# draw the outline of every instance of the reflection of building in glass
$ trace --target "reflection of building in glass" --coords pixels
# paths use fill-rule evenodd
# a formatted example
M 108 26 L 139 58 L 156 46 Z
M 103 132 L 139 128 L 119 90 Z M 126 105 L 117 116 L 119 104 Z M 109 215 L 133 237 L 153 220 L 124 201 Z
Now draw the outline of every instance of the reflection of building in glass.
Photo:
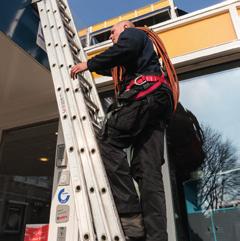
M 235 146 L 229 140 L 225 140 L 220 133 L 208 126 L 200 125 L 194 114 L 179 104 L 176 112 L 169 124 L 167 135 L 169 159 L 171 170 L 172 183 L 175 197 L 174 199 L 177 228 L 178 233 L 183 237 L 187 234 L 190 226 L 190 240 L 194 240 L 198 238 L 204 238 L 201 233 L 202 229 L 197 228 L 196 224 L 200 222 L 205 225 L 207 225 L 205 218 L 210 215 L 215 215 L 207 221 L 211 224 L 215 225 L 214 218 L 218 217 L 218 222 L 233 215 L 234 221 L 239 209 L 239 199 L 240 195 L 239 186 L 240 181 L 239 174 L 238 157 Z M 214 210 L 219 210 L 219 215 L 214 214 Z M 207 241 L 211 236 L 206 236 Z
M 240 201 L 239 182 L 239 168 L 227 171 L 228 174 L 223 173 L 219 173 L 213 174 L 210 178 L 202 173 L 201 176 L 196 179 L 190 179 L 184 183 L 184 189 L 186 202 L 187 212 L 189 213 L 193 213 L 197 211 L 203 211 L 226 208 L 231 208 L 240 206 Z M 208 184 L 206 184 L 206 179 L 208 179 Z
M 217 101 L 217 97 L 222 95 L 226 90 L 229 83 L 225 85 L 224 80 L 226 76 L 232 76 L 230 82 L 233 93 L 238 83 L 240 68 L 234 69 L 194 78 L 183 82 L 182 86 L 182 103 L 186 104 L 196 115 L 201 125 L 203 136 L 203 143 L 204 159 L 198 171 L 182 184 L 184 187 L 184 194 L 187 216 L 186 214 L 189 239 L 194 241 L 199 239 L 202 240 L 238 240 L 239 233 L 234 231 L 234 227 L 239 224 L 237 217 L 239 214 L 239 209 L 238 202 L 240 193 L 239 188 L 239 151 L 238 146 L 234 143 L 239 143 L 238 137 L 234 138 L 235 135 L 233 131 L 238 127 L 238 122 L 234 125 L 229 124 L 234 118 L 235 112 L 228 108 L 233 107 L 236 102 L 232 100 L 232 95 L 221 98 Z M 181 178 L 175 176 L 175 182 L 181 182 Z M 222 87 L 214 87 L 213 83 L 220 84 Z M 207 90 L 206 83 L 213 88 Z M 221 110 L 224 110 L 224 115 L 222 114 Z

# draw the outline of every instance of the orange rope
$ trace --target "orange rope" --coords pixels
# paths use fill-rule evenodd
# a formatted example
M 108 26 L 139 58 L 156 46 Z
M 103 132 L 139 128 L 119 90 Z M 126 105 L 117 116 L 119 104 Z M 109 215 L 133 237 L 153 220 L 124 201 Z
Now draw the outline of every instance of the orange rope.
M 172 91 L 174 104 L 174 112 L 176 109 L 179 98 L 179 84 L 178 79 L 175 68 L 171 62 L 164 45 L 163 43 L 157 34 L 148 28 L 146 27 L 137 27 L 137 29 L 139 29 L 145 32 L 153 43 L 153 44 L 156 48 L 156 50 L 158 57 L 162 59 L 163 64 L 166 69 L 169 84 Z M 119 66 L 112 69 L 112 75 L 115 87 L 115 93 L 117 93 L 119 89 L 119 85 L 122 80 L 122 68 L 123 67 Z
M 119 93 L 120 82 L 122 81 L 123 67 L 121 66 L 117 66 L 111 69 L 113 70 L 111 71 L 114 84 L 115 95 L 117 95 L 118 91 Z

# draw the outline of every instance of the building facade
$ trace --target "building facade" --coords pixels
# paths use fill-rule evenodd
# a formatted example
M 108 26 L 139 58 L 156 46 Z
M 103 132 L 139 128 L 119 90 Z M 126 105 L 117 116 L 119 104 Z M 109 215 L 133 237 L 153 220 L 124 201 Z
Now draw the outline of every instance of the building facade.
M 240 237 L 239 221 L 240 207 L 240 140 L 239 136 L 240 118 L 238 111 L 240 81 L 240 0 L 223 1 L 219 4 L 188 14 L 176 8 L 171 1 L 163 0 L 145 7 L 80 31 L 80 37 L 86 46 L 85 50 L 89 58 L 111 46 L 111 42 L 107 40 L 110 27 L 119 20 L 130 19 L 138 25 L 146 24 L 162 38 L 180 79 L 180 102 L 176 113 L 168 126 L 166 138 L 166 162 L 163 167 L 163 171 L 167 208 L 169 241 L 215 241 L 226 240 L 237 241 Z M 0 241 L 10 241 L 24 240 L 24 232 L 26 224 L 48 223 L 51 198 L 55 150 L 58 126 L 58 111 L 46 54 L 37 42 L 41 41 L 41 35 L 37 39 L 39 28 L 38 14 L 31 1 L 13 0 L 0 10 L 3 21 L 0 21 L 1 64 L 0 79 L 0 227 Z M 104 107 L 113 95 L 113 87 L 111 78 L 97 75 L 93 73 Z

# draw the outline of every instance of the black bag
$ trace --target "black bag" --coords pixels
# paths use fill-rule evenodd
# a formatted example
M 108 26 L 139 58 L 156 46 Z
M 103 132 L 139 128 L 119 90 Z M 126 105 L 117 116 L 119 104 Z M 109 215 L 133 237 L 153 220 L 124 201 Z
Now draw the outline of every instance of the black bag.
M 197 119 L 193 114 L 193 113 L 186 109 L 179 103 L 178 104 L 176 111 L 173 115 L 169 123 L 167 130 L 167 135 L 168 151 L 170 162 L 174 164 L 177 169 L 189 171 L 193 171 L 197 169 L 202 163 L 204 159 L 205 155 L 203 151 L 203 133 L 201 128 Z

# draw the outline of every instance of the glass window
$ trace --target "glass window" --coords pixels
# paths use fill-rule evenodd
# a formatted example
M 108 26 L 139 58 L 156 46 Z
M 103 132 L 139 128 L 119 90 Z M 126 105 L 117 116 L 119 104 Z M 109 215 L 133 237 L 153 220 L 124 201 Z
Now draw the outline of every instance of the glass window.
M 174 197 L 175 220 L 177 229 L 178 241 L 207 241 L 212 240 L 217 241 L 224 240 L 239 241 L 240 233 L 239 228 L 240 222 L 239 218 L 240 210 L 240 137 L 239 133 L 240 125 L 240 115 L 238 109 L 238 105 L 240 101 L 239 88 L 240 90 L 240 67 L 180 81 L 180 102 L 176 114 L 170 124 L 168 131 L 168 142 L 169 160 L 171 168 L 171 178 Z
M 0 149 L 0 241 L 24 241 L 25 224 L 45 224 L 49 222 L 49 218 L 51 199 L 52 182 L 54 167 L 54 160 L 57 136 L 58 122 L 54 121 L 38 125 L 4 131 L 3 134 Z

